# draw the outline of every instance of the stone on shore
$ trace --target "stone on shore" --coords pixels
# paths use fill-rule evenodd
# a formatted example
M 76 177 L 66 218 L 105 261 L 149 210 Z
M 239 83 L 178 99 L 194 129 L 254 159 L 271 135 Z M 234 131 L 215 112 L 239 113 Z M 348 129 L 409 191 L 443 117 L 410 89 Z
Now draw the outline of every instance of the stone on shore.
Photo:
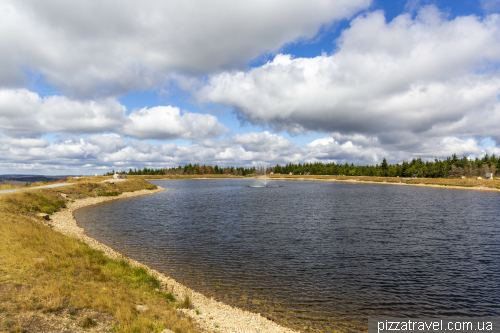
M 50 216 L 48 214 L 44 213 L 37 213 L 37 217 L 38 216 L 46 220 L 50 220 Z
M 149 310 L 149 307 L 144 305 L 136 305 L 136 310 L 140 313 L 145 312 Z

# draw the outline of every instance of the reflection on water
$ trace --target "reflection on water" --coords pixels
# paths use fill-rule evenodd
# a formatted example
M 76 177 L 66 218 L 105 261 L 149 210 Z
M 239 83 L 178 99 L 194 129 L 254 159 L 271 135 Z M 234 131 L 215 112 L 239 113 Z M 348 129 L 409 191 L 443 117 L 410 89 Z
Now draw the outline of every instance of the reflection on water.
M 154 181 L 168 190 L 153 195 L 118 201 L 80 210 L 74 214 L 88 234 L 132 258 L 139 260 L 204 294 L 251 311 L 258 312 L 285 325 L 305 331 L 365 330 L 368 317 L 436 317 L 459 316 L 491 317 L 500 315 L 500 258 L 499 194 L 472 191 L 380 185 L 315 182 L 280 182 L 278 187 L 251 188 L 251 180 Z

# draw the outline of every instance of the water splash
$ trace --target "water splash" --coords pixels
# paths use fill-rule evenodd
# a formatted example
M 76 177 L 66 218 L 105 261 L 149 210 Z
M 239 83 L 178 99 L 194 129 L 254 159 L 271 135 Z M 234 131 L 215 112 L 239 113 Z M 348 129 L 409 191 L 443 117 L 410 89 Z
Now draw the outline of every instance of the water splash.
M 268 183 L 266 173 L 266 168 L 264 168 L 264 181 L 260 183 L 252 185 L 249 187 L 255 188 L 268 187 Z

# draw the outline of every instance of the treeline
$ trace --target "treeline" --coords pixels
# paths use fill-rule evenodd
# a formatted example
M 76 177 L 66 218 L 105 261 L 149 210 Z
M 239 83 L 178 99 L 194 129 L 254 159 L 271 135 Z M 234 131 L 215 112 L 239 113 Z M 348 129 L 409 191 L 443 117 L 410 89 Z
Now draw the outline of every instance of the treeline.
M 454 155 L 443 160 L 437 158 L 432 161 L 423 162 L 421 158 L 414 159 L 397 164 L 388 164 L 385 157 L 380 165 L 355 166 L 354 164 L 317 163 L 309 164 L 288 164 L 284 166 L 277 166 L 273 168 L 275 173 L 288 174 L 292 171 L 292 174 L 331 175 L 362 176 L 399 177 L 411 177 L 415 175 L 422 178 L 435 178 L 458 177 L 465 176 L 469 177 L 480 176 L 484 177 L 487 172 L 494 172 L 500 168 L 500 159 L 494 155 L 490 156 L 486 155 L 481 159 L 470 160 L 465 156 L 459 159 L 455 153 Z
M 247 168 L 241 167 L 220 167 L 216 165 L 214 167 L 205 165 L 195 164 L 188 164 L 183 167 L 179 166 L 175 168 L 165 169 L 164 174 L 169 175 L 203 175 L 210 174 L 231 175 L 235 175 L 244 176 L 252 174 L 257 174 L 260 172 L 264 172 L 262 168 L 258 169 L 254 167 Z
M 246 176 L 252 174 L 264 174 L 264 168 L 258 168 L 252 167 L 248 168 L 240 167 L 225 167 L 211 166 L 196 164 L 188 164 L 183 167 L 179 165 L 178 167 L 170 168 L 163 168 L 151 169 L 147 168 L 139 169 L 132 169 L 130 168 L 128 172 L 123 172 L 129 175 L 203 175 L 207 174 L 234 175 Z M 115 174 L 114 168 L 111 172 L 107 172 L 106 175 L 111 175 Z
M 373 165 L 357 166 L 352 163 L 348 164 L 324 163 L 319 162 L 313 163 L 296 164 L 290 163 L 283 166 L 278 164 L 274 167 L 258 168 L 252 167 L 248 168 L 240 167 L 223 167 L 192 164 L 170 168 L 151 169 L 145 168 L 141 170 L 129 169 L 127 175 L 199 175 L 212 174 L 245 176 L 250 175 L 260 175 L 265 173 L 304 175 L 334 175 L 359 176 L 404 177 L 416 176 L 425 178 L 468 177 L 474 177 L 479 176 L 484 177 L 486 173 L 490 172 L 494 173 L 500 169 L 500 159 L 494 155 L 490 156 L 486 155 L 480 159 L 470 160 L 465 156 L 459 159 L 455 153 L 452 156 L 442 160 L 437 158 L 432 161 L 423 161 L 419 158 L 396 164 L 388 164 L 385 157 L 381 164 Z M 108 175 L 115 174 L 113 169 Z

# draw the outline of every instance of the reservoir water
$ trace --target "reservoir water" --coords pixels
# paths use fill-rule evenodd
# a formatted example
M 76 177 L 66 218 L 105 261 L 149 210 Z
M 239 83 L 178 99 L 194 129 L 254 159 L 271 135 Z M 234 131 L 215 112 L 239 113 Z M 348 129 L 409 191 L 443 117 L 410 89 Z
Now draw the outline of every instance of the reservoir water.
M 500 193 L 418 187 L 330 182 L 270 182 L 271 187 L 251 187 L 256 180 L 234 180 L 206 180 L 152 181 L 167 189 L 155 195 L 126 199 L 78 210 L 75 216 L 88 235 L 206 295 L 263 315 L 284 325 L 304 331 L 364 331 L 369 317 L 500 317 Z

